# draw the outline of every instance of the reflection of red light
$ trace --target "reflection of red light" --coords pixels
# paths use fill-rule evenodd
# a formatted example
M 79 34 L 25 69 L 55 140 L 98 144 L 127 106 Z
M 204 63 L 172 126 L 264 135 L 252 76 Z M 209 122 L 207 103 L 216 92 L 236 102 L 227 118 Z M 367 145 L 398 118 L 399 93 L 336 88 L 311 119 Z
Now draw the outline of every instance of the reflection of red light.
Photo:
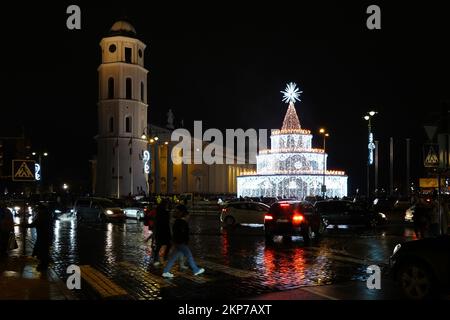
M 290 206 L 290 204 L 288 203 L 280 203 L 280 207 L 285 208 Z
M 297 214 L 294 214 L 292 219 L 294 223 L 300 223 L 304 220 L 304 216 L 301 214 L 295 213 Z
M 228 262 L 229 247 L 229 243 L 228 234 L 226 230 L 225 232 L 222 236 L 222 242 L 221 251 L 222 257 L 224 257 Z
M 264 217 L 264 220 L 273 220 L 273 216 L 271 215 L 267 215 L 267 213 Z
M 275 257 L 274 252 L 272 248 L 266 248 L 264 251 L 264 276 L 267 281 L 268 281 L 274 277 L 274 272 L 280 271 L 279 270 L 275 263 Z
M 294 271 L 293 278 L 295 279 L 299 279 L 296 281 L 298 281 L 305 278 L 305 265 L 304 250 L 299 248 L 297 248 L 294 253 L 292 261 L 293 265 L 293 267 L 294 268 L 290 269 Z

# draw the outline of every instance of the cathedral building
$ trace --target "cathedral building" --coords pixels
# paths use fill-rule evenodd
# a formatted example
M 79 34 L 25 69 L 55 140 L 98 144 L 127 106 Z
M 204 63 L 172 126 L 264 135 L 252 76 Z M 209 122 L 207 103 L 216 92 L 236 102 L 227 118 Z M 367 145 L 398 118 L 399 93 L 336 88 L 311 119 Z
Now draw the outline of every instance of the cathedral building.
M 115 197 L 142 194 L 171 194 L 190 193 L 213 194 L 232 194 L 237 192 L 236 176 L 255 170 L 255 166 L 247 164 L 174 164 L 170 155 L 173 147 L 176 143 L 170 140 L 173 129 L 173 119 L 164 127 L 154 125 L 151 116 L 147 116 L 148 109 L 147 82 L 148 71 L 144 65 L 144 53 L 146 46 L 137 36 L 135 28 L 128 22 L 122 20 L 113 24 L 108 34 L 100 42 L 102 62 L 98 69 L 99 83 L 97 154 L 97 159 L 92 161 L 93 193 L 100 196 Z

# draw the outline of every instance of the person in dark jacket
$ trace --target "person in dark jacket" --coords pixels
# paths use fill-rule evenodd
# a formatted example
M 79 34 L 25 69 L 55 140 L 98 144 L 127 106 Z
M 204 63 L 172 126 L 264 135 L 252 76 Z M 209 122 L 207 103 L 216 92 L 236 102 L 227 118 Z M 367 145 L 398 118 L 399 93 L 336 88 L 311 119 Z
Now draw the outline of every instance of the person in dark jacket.
M 0 203 L 0 259 L 7 257 L 7 253 L 9 244 L 9 240 L 11 235 L 14 231 L 14 223 L 12 214 L 8 208 L 4 204 Z
M 188 246 L 189 238 L 189 226 L 186 220 L 188 213 L 186 207 L 181 205 L 176 208 L 176 219 L 173 225 L 172 231 L 173 235 L 174 249 L 165 268 L 164 268 L 162 276 L 166 278 L 171 278 L 175 276 L 169 272 L 177 260 L 181 258 L 182 256 L 186 257 L 188 263 L 194 274 L 194 275 L 198 275 L 204 273 L 206 269 L 200 268 L 196 265 L 191 252 Z
M 38 258 L 39 263 L 36 270 L 44 271 L 48 268 L 50 260 L 50 248 L 52 244 L 53 240 L 53 217 L 49 209 L 45 205 L 39 204 L 35 210 L 37 211 L 35 220 L 31 224 L 27 224 L 24 226 L 32 228 L 36 228 L 36 233 L 37 235 L 32 255 Z
M 414 212 L 413 217 L 414 229 L 417 239 L 422 239 L 426 237 L 429 227 L 432 208 L 430 203 L 425 199 L 416 199 L 414 207 Z
M 154 226 L 154 238 L 153 263 L 154 266 L 158 266 L 161 264 L 160 257 L 160 251 L 163 250 L 164 252 L 163 257 L 167 257 L 170 248 L 171 242 L 170 219 L 170 213 L 168 209 L 169 204 L 167 200 L 163 199 L 158 205 L 156 209 L 156 214 Z

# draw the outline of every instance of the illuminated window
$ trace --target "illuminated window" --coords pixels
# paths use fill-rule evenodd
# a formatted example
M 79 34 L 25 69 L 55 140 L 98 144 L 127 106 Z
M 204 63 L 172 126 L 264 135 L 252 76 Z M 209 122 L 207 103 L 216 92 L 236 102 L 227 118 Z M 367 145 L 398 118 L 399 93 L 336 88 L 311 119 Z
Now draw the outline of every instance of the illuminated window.
M 131 116 L 129 116 L 125 118 L 125 128 L 127 133 L 131 133 L 132 129 L 132 120 Z
M 132 79 L 130 78 L 126 78 L 126 99 L 132 99 Z
M 112 77 L 108 79 L 108 99 L 114 99 L 114 77 L 113 79 Z

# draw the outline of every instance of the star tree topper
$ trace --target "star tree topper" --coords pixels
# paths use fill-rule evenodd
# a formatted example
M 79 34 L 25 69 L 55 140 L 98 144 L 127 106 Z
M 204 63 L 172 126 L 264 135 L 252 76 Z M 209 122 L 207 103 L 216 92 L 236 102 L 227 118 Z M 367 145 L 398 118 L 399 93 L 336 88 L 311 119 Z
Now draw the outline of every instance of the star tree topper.
M 301 101 L 300 98 L 300 94 L 304 92 L 302 91 L 300 91 L 296 84 L 292 82 L 288 83 L 290 84 L 287 84 L 286 88 L 284 91 L 280 91 L 283 95 L 283 100 L 281 101 L 288 103 L 295 103 L 295 101 Z

